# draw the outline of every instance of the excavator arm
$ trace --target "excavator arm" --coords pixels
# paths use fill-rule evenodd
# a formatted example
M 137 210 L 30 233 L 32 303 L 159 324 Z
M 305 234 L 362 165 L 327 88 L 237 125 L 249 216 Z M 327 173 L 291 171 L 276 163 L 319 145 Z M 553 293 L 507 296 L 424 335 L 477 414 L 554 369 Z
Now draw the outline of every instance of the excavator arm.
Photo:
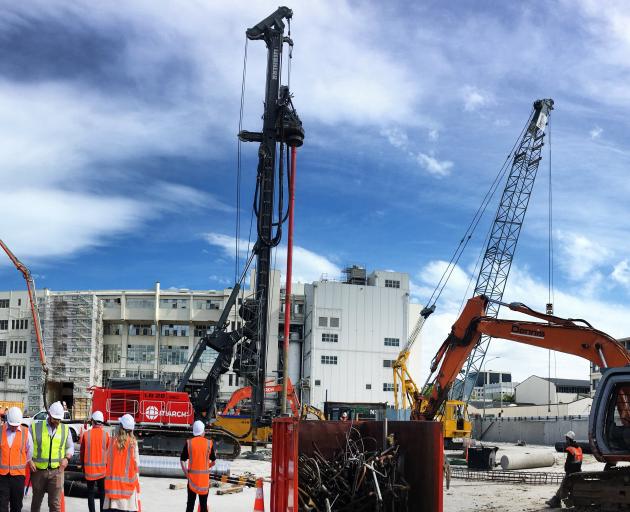
M 460 316 L 454 324 L 448 337 L 440 347 L 431 365 L 431 374 L 423 390 L 415 395 L 412 408 L 412 419 L 431 420 L 438 414 L 463 365 L 480 340 L 483 335 L 509 340 L 578 356 L 588 360 L 603 368 L 627 366 L 630 362 L 630 355 L 622 345 L 604 332 L 595 329 L 586 322 L 581 320 L 566 319 L 534 311 L 521 303 L 501 304 L 513 311 L 544 320 L 543 322 L 498 319 L 486 316 L 486 311 L 489 301 L 484 295 L 470 298 Z
M 252 386 L 246 386 L 235 391 L 230 398 L 223 410 L 222 415 L 227 415 L 231 409 L 234 409 L 238 403 L 244 400 L 251 399 L 252 395 Z M 288 380 L 288 386 L 287 397 L 294 417 L 296 418 L 300 416 L 299 405 L 299 400 L 298 400 L 293 386 L 291 380 Z M 268 384 L 265 385 L 265 394 L 282 392 L 283 384 Z

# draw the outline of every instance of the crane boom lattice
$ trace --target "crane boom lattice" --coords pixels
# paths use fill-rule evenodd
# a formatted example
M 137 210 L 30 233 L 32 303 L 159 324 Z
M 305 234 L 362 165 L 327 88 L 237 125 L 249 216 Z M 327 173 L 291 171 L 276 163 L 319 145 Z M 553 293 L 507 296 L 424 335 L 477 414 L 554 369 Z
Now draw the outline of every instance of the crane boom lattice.
M 487 245 L 474 291 L 474 296 L 484 295 L 490 299 L 487 311 L 487 315 L 493 318 L 497 317 L 516 248 L 540 162 L 542 158 L 542 149 L 544 145 L 545 130 L 554 102 L 550 98 L 534 101 L 534 107 L 524 134 L 514 152 L 511 169 L 497 211 L 495 219 L 491 228 Z M 468 401 L 481 369 L 492 337 L 483 335 L 463 367 L 461 384 L 454 392 L 456 398 Z

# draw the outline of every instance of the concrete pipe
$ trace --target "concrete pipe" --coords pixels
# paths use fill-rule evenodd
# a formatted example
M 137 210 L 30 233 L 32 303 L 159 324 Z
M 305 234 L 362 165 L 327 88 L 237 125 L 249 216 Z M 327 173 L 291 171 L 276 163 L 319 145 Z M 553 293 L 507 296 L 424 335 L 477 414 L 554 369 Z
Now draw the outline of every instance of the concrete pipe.
M 501 456 L 500 464 L 503 470 L 529 469 L 554 466 L 555 461 L 555 457 L 553 453 L 540 451 L 542 452 L 512 453 Z
M 181 478 L 185 478 L 180 463 L 180 457 L 140 455 L 139 468 L 140 475 L 147 476 Z M 219 477 L 225 475 L 230 476 L 230 464 L 222 460 L 217 460 L 215 465 L 210 472 L 212 476 Z

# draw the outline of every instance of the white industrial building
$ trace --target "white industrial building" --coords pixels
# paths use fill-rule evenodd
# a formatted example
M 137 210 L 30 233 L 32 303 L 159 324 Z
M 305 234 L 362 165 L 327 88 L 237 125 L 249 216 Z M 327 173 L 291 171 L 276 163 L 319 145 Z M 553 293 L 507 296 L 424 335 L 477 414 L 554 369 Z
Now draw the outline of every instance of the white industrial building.
M 585 397 L 590 397 L 590 384 L 589 380 L 546 378 L 535 376 L 530 376 L 515 387 L 515 401 L 519 404 L 527 404 L 538 405 L 551 404 L 570 403 Z
M 323 408 L 325 402 L 382 403 L 393 403 L 393 374 L 392 365 L 408 337 L 409 321 L 409 280 L 407 274 L 377 271 L 367 276 L 353 269 L 347 270 L 356 272 L 343 282 L 323 281 L 305 285 L 305 302 L 307 310 L 305 329 L 303 378 L 305 382 L 303 396 L 306 401 L 319 408 Z
M 145 379 L 158 378 L 171 387 L 176 383 L 199 339 L 214 328 L 232 289 L 203 291 L 162 289 L 158 282 L 153 290 L 113 290 L 60 292 L 45 290 L 37 292 L 47 351 L 53 360 L 52 382 L 56 393 L 72 403 L 85 398 L 87 386 L 106 384 L 109 378 L 122 377 Z M 289 374 L 302 400 L 323 408 L 328 389 L 328 400 L 367 403 L 393 403 L 393 383 L 391 366 L 407 336 L 409 309 L 409 283 L 407 274 L 376 271 L 360 284 L 347 278 L 339 281 L 323 280 L 308 284 L 293 284 L 290 333 Z M 40 389 L 42 378 L 26 291 L 0 292 L 0 400 L 22 401 L 31 411 L 41 405 Z M 284 311 L 284 290 L 280 282 L 280 272 L 274 271 L 272 276 L 268 334 L 267 378 L 275 380 L 282 368 L 280 350 L 283 339 Z M 208 348 L 191 378 L 203 380 L 213 364 L 216 354 Z M 244 383 L 229 371 L 221 380 L 221 398 L 225 398 Z M 246 290 L 230 315 L 230 330 L 239 327 L 238 304 L 251 293 Z M 351 267 L 352 272 L 365 275 L 365 269 Z

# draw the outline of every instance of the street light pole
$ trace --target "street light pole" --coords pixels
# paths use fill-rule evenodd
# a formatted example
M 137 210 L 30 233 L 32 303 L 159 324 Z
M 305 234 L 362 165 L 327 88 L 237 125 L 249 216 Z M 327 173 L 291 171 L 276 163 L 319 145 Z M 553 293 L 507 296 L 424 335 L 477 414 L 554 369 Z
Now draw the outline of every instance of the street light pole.
M 501 356 L 496 356 L 484 361 L 484 362 L 482 366 L 482 372 L 484 381 L 483 384 L 483 416 L 485 419 L 486 397 L 486 371 L 485 369 L 487 365 L 487 363 L 493 360 L 501 358 L 499 357 Z

